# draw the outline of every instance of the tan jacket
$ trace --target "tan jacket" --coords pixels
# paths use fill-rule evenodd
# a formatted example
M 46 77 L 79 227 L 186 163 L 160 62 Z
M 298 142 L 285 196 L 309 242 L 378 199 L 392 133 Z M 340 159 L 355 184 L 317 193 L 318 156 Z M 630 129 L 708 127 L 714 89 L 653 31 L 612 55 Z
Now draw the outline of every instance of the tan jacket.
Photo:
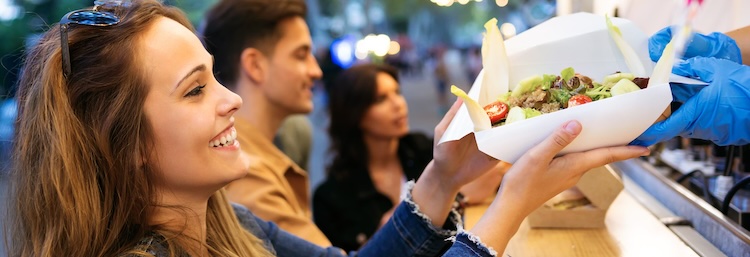
M 290 233 L 323 247 L 331 246 L 330 242 L 314 223 L 312 219 L 309 197 L 309 183 L 307 172 L 298 166 L 269 140 L 263 137 L 254 126 L 245 120 L 236 117 L 235 125 L 238 135 L 238 140 L 243 151 L 250 155 L 250 163 L 247 176 L 231 183 L 226 188 L 229 199 L 246 207 L 259 217 L 266 220 L 274 222 L 281 228 Z

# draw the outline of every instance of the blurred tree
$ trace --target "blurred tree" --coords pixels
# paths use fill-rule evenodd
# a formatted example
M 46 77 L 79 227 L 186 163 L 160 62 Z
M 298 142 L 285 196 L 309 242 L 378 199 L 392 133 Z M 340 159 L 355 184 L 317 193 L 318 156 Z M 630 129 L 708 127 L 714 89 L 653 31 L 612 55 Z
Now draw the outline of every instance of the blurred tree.
M 20 7 L 20 12 L 17 17 L 6 20 L 0 20 L 0 66 L 0 99 L 12 96 L 22 63 L 22 59 L 25 47 L 34 43 L 36 36 L 43 32 L 48 30 L 50 26 L 58 22 L 63 15 L 72 10 L 86 8 L 93 5 L 93 0 L 10 0 L 14 5 Z M 218 0 L 165 0 L 164 2 L 178 7 L 183 10 L 194 25 L 200 24 L 201 19 L 205 11 L 213 5 Z
M 184 11 L 192 23 L 197 27 L 202 21 L 202 19 L 206 11 L 214 5 L 219 0 L 165 0 L 164 3 L 176 6 L 177 7 Z
M 344 10 L 344 5 L 350 0 L 319 0 L 318 2 L 320 6 L 321 14 L 325 16 L 334 16 L 343 14 Z
M 409 20 L 411 16 L 413 16 L 415 10 L 428 9 L 435 11 L 439 8 L 432 2 L 425 0 L 418 0 L 416 1 L 412 0 L 408 1 L 400 0 L 382 0 L 384 4 L 387 19 L 386 20 L 390 22 L 393 29 L 396 33 L 406 33 L 408 29 Z
M 509 14 L 530 3 L 549 0 L 510 0 L 507 6 L 499 7 L 491 0 L 480 2 L 472 1 L 466 5 L 454 4 L 450 7 L 440 7 L 428 0 L 307 0 L 308 2 L 316 1 L 310 15 L 310 25 L 317 42 L 326 42 L 325 37 L 333 38 L 349 33 L 386 33 L 392 35 L 405 34 L 424 46 L 430 46 L 437 43 L 452 45 L 460 45 L 471 44 L 475 35 L 479 35 L 483 30 L 482 24 L 492 17 L 498 18 L 501 23 L 506 21 Z M 25 46 L 33 44 L 35 36 L 47 30 L 51 24 L 57 23 L 62 15 L 72 10 L 83 8 L 93 5 L 93 0 L 9 0 L 21 9 L 20 16 L 7 20 L 0 20 L 0 74 L 0 99 L 12 95 L 11 88 L 16 82 Z M 352 3 L 358 3 L 365 8 L 378 6 L 383 8 L 384 19 L 379 24 L 370 24 L 361 29 L 349 26 L 344 12 L 352 10 L 345 8 Z M 162 0 L 167 4 L 176 6 L 183 10 L 197 28 L 206 10 L 219 0 Z M 370 17 L 369 12 L 351 16 Z M 333 22 L 340 26 L 335 30 L 331 28 Z
M 33 43 L 34 36 L 48 29 L 51 24 L 57 23 L 64 14 L 71 10 L 82 8 L 92 2 L 87 0 L 68 0 L 64 1 L 50 0 L 13 0 L 12 3 L 19 7 L 21 11 L 18 16 L 9 20 L 0 21 L 0 35 L 2 35 L 2 40 L 0 40 L 0 98 L 12 97 L 14 86 L 17 82 L 25 46 Z

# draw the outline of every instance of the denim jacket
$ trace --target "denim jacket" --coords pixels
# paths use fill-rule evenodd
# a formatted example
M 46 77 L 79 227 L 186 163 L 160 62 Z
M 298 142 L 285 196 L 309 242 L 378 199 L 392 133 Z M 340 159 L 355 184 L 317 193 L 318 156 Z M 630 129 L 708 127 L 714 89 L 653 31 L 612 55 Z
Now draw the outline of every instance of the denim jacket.
M 463 231 L 459 215 L 453 210 L 443 228 L 437 228 L 432 225 L 430 219 L 419 211 L 419 207 L 413 202 L 409 193 L 396 209 L 391 219 L 357 252 L 351 252 L 346 255 L 338 248 L 333 247 L 323 248 L 299 238 L 282 230 L 272 222 L 261 220 L 244 207 L 239 205 L 233 204 L 234 209 L 241 224 L 249 231 L 264 242 L 265 247 L 278 257 L 327 257 L 358 256 L 362 257 L 375 256 L 496 256 L 495 252 L 490 248 L 485 247 L 476 237 Z M 167 246 L 159 244 L 160 240 L 148 238 L 143 240 L 139 248 L 143 249 L 157 257 L 168 257 Z

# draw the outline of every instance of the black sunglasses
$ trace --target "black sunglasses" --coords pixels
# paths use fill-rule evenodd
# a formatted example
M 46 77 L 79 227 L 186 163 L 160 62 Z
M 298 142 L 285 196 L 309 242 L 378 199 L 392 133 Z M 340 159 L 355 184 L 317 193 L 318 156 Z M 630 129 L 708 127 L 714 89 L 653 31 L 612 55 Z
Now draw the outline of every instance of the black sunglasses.
M 73 11 L 68 13 L 63 16 L 59 24 L 60 25 L 61 45 L 62 57 L 63 75 L 66 80 L 71 72 L 70 56 L 68 42 L 68 29 L 72 23 L 73 24 L 92 26 L 102 27 L 114 25 L 120 23 L 120 18 L 111 12 L 103 11 L 98 11 L 103 7 L 106 9 L 112 9 L 116 7 L 125 5 L 125 7 L 129 6 L 129 2 L 117 1 L 103 1 L 97 0 L 93 9 L 93 10 L 82 9 Z

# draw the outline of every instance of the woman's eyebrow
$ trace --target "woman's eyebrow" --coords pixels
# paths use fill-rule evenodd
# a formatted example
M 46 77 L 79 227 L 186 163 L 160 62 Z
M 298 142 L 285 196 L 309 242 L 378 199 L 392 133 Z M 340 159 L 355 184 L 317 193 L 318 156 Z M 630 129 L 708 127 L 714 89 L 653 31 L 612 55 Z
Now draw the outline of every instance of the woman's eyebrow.
M 201 64 L 195 67 L 184 76 L 175 86 L 170 94 L 174 92 L 183 82 L 193 74 L 200 71 L 204 71 L 208 69 L 207 68 L 205 64 Z

